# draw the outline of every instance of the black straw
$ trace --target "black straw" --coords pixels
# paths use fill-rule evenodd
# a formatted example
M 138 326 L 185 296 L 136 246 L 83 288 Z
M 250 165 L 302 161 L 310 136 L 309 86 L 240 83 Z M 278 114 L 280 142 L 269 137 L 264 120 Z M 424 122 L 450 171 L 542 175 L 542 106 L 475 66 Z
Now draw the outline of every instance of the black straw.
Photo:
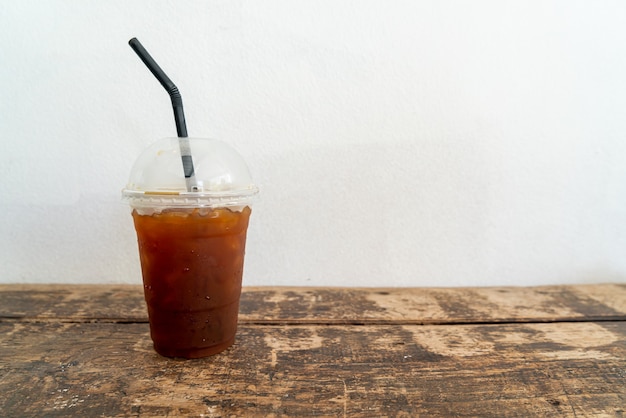
M 143 62 L 166 90 L 170 96 L 174 114 L 177 132 L 179 138 L 188 138 L 181 94 L 176 86 L 141 44 L 137 38 L 132 38 L 129 42 L 129 44 Z M 188 191 L 198 191 L 198 186 L 195 180 L 194 167 L 188 139 L 184 140 L 180 139 L 179 141 L 182 161 Z
M 129 42 L 129 44 L 152 73 L 166 90 L 170 96 L 173 108 L 178 137 L 188 137 L 187 133 L 181 94 L 176 86 L 146 50 L 137 38 L 132 38 Z

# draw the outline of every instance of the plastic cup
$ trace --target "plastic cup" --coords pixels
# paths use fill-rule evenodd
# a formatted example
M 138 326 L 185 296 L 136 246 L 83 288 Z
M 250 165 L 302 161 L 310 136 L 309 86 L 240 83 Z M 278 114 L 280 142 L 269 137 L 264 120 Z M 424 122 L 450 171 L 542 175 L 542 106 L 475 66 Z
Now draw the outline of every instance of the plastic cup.
M 166 138 L 156 142 L 142 153 L 133 166 L 128 184 L 122 195 L 130 204 L 138 241 L 145 296 L 149 317 L 151 338 L 158 353 L 168 357 L 197 358 L 219 353 L 234 344 L 237 327 L 247 228 L 251 212 L 250 205 L 258 193 L 245 162 L 237 152 L 223 142 L 211 139 L 189 138 L 198 191 L 188 193 L 182 166 L 178 138 Z

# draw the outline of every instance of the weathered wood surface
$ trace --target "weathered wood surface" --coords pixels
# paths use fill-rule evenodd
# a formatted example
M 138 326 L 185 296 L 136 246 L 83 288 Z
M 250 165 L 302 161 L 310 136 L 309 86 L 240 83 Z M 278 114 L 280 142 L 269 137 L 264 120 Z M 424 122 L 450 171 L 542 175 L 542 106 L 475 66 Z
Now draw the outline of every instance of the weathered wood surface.
M 243 289 L 240 318 L 240 323 L 338 323 L 369 323 L 446 324 L 512 322 L 619 320 L 626 316 L 626 284 L 528 287 L 442 288 L 407 288 L 371 289 L 365 288 L 249 287 Z M 138 322 L 147 322 L 147 315 L 141 287 L 128 285 L 0 285 L 0 318 L 75 320 Z
M 0 416 L 14 417 L 77 416 L 372 416 L 564 416 L 626 416 L 626 285 L 611 285 L 485 289 L 352 289 L 266 288 L 246 289 L 242 302 L 242 322 L 235 345 L 223 354 L 200 360 L 163 359 L 152 350 L 140 288 L 129 286 L 0 286 Z

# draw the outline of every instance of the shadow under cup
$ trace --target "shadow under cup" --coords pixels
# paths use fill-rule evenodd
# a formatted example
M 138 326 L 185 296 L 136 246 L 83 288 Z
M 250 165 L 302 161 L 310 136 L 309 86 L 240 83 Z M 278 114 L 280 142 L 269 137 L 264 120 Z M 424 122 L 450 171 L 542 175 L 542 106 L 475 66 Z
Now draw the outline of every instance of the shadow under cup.
M 219 353 L 234 344 L 237 327 L 247 229 L 251 210 L 247 206 L 236 210 L 227 208 L 185 208 L 167 209 L 151 214 L 140 214 L 134 209 L 132 213 L 138 240 L 145 296 L 148 309 L 151 335 L 155 349 L 159 354 L 170 357 L 197 358 Z

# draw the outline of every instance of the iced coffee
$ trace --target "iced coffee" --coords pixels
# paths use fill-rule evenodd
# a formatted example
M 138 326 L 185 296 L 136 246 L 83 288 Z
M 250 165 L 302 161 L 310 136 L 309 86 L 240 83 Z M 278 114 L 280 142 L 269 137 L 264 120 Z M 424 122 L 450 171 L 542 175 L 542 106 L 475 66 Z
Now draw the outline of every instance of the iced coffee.
M 179 168 L 180 160 L 176 139 L 165 139 L 145 151 L 135 164 L 124 196 L 130 203 L 138 242 L 145 297 L 148 309 L 151 336 L 157 353 L 170 357 L 197 358 L 219 353 L 233 344 L 236 332 L 243 271 L 247 230 L 251 212 L 250 203 L 257 193 L 245 164 L 239 155 L 223 143 L 213 140 L 191 139 L 196 163 L 196 176 L 200 189 L 196 192 L 186 192 L 185 180 Z

